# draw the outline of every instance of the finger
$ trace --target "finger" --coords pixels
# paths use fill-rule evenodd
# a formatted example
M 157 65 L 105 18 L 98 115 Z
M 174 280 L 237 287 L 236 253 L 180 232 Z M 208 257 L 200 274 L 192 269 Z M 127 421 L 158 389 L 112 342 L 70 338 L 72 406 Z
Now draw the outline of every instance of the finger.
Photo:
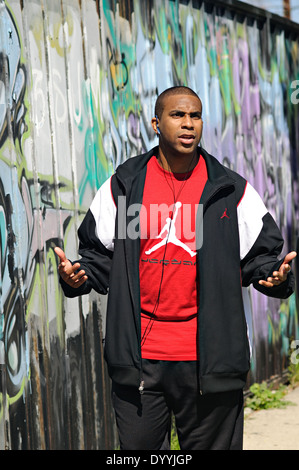
M 66 263 L 62 263 L 58 266 L 58 270 L 60 275 L 64 281 L 68 283 L 74 276 L 76 272 L 80 268 L 80 264 L 79 263 L 75 263 L 73 266 L 69 260 L 68 259 Z
M 276 277 L 277 277 L 283 281 L 286 280 L 288 274 L 291 270 L 291 266 L 288 264 L 284 264 L 284 263 L 280 266 L 279 271 L 277 271 L 273 272 L 273 276 Z
M 67 260 L 66 256 L 64 252 L 61 248 L 57 247 L 56 246 L 54 250 L 57 255 L 60 259 L 61 262 L 63 262 Z
M 266 281 L 265 280 L 261 280 L 260 279 L 259 284 L 264 286 L 267 287 L 272 287 L 280 285 L 286 279 L 281 276 L 277 276 L 275 277 L 268 277 Z
M 273 278 L 266 280 L 272 284 L 272 285 L 276 285 L 276 286 L 280 284 L 284 281 L 284 279 L 280 277 L 276 277 L 274 278 Z
M 284 260 L 284 264 L 287 264 L 291 262 L 297 255 L 298 254 L 294 251 L 293 251 L 289 253 L 285 256 Z
M 66 269 L 67 274 L 71 275 L 73 277 L 80 268 L 80 263 L 71 264 L 70 262 L 70 267 L 69 265 Z
M 265 287 L 273 287 L 273 284 L 270 282 L 262 280 L 261 281 L 260 279 L 259 284 Z
M 82 270 L 74 276 L 73 277 L 69 277 L 67 283 L 72 287 L 77 288 L 81 286 L 87 279 L 87 276 L 85 275 L 85 271 Z
M 283 269 L 285 268 L 280 268 L 280 271 L 278 272 L 273 272 L 273 279 L 280 280 L 285 280 L 286 278 L 286 276 L 287 272 Z
M 283 272 L 286 273 L 290 272 L 291 270 L 291 266 L 287 264 L 285 264 L 281 267 L 283 268 Z
M 59 272 L 63 277 L 65 280 L 65 277 L 72 279 L 73 278 L 79 273 L 76 272 L 80 269 L 80 265 L 79 263 L 75 263 L 73 266 L 72 263 L 68 261 L 67 264 L 63 263 L 59 266 Z
M 85 274 L 84 276 L 80 277 L 82 278 L 80 279 L 74 283 L 73 287 L 76 288 L 80 287 L 81 285 L 85 283 L 88 278 Z
M 62 278 L 66 283 L 72 287 L 77 288 L 81 286 L 88 278 L 85 274 L 85 271 L 83 270 L 75 274 L 76 273 L 66 274 L 66 273 L 63 269 L 62 272 L 60 274 Z
M 71 273 L 69 276 L 73 283 L 74 281 L 74 283 L 80 280 L 83 275 L 85 275 L 85 271 L 83 270 L 80 271 L 76 273 Z
M 267 287 L 271 288 L 275 286 L 277 286 L 283 282 L 279 279 L 268 278 L 267 281 L 263 280 L 261 280 L 260 279 L 259 284 L 265 287 Z

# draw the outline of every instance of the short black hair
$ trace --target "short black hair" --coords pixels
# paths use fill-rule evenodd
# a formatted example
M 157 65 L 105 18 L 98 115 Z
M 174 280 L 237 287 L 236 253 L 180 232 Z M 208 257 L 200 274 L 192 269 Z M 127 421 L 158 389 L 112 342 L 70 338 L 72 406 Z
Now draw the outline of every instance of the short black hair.
M 155 115 L 159 118 L 161 117 L 164 107 L 164 100 L 167 96 L 183 94 L 187 95 L 191 95 L 197 97 L 200 101 L 200 99 L 196 92 L 195 92 L 190 88 L 186 86 L 173 86 L 163 91 L 158 97 L 156 101 L 155 108 Z

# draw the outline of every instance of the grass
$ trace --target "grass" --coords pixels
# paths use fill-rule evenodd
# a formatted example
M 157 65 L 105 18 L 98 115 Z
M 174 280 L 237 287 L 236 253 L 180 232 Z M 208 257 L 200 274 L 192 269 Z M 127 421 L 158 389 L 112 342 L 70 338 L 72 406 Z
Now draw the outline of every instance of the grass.
M 277 389 L 273 389 L 273 387 L 269 385 L 265 382 L 253 384 L 250 388 L 251 395 L 245 399 L 245 406 L 253 410 L 267 409 L 274 408 L 282 408 L 287 406 L 292 403 L 284 399 L 288 391 L 287 387 L 281 384 Z
M 171 438 L 171 450 L 180 450 L 180 447 L 177 434 L 174 423 L 172 427 Z
M 289 390 L 299 386 L 299 361 L 297 357 L 297 353 L 293 352 L 290 358 L 288 369 L 287 382 L 288 380 L 288 386 L 284 385 L 280 385 L 276 390 L 270 385 L 265 382 L 260 383 L 254 383 L 250 388 L 251 395 L 245 401 L 245 406 L 254 410 L 274 408 L 282 408 L 292 404 L 293 403 L 284 399 Z

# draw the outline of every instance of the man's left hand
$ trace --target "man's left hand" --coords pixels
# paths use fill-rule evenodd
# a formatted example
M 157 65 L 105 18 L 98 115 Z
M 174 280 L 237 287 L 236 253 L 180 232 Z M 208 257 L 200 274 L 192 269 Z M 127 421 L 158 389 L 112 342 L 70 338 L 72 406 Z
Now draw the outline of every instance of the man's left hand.
M 260 280 L 258 284 L 268 287 L 278 286 L 279 285 L 287 279 L 288 274 L 291 269 L 290 263 L 297 255 L 297 254 L 294 250 L 286 255 L 283 262 L 280 267 L 278 271 L 274 271 L 272 275 L 272 277 L 268 277 L 267 280 Z

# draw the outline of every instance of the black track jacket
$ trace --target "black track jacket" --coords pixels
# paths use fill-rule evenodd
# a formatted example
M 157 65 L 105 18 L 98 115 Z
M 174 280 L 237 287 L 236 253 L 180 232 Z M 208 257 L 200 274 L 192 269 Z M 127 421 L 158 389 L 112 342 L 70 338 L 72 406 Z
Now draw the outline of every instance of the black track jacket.
M 244 388 L 250 364 L 250 356 L 242 294 L 242 288 L 253 284 L 256 289 L 271 297 L 286 298 L 294 291 L 294 276 L 290 272 L 286 281 L 277 287 L 265 288 L 258 284 L 259 279 L 265 279 L 283 263 L 277 258 L 283 248 L 283 240 L 280 231 L 255 190 L 243 177 L 225 167 L 203 149 L 198 148 L 207 165 L 208 179 L 199 203 L 203 205 L 203 242 L 197 251 L 197 262 L 199 302 L 198 309 L 198 339 L 200 391 L 203 394 Z M 66 296 L 72 297 L 89 293 L 92 289 L 102 294 L 108 293 L 105 345 L 105 356 L 110 376 L 116 382 L 138 387 L 142 378 L 139 270 L 140 241 L 138 237 L 126 236 L 126 230 L 138 220 L 138 206 L 142 201 L 147 164 L 152 155 L 159 155 L 157 147 L 146 153 L 129 159 L 117 168 L 115 174 L 104 183 L 97 193 L 78 231 L 80 263 L 89 278 L 79 289 L 70 288 L 61 278 L 61 284 Z M 163 286 L 165 290 L 171 286 Z

